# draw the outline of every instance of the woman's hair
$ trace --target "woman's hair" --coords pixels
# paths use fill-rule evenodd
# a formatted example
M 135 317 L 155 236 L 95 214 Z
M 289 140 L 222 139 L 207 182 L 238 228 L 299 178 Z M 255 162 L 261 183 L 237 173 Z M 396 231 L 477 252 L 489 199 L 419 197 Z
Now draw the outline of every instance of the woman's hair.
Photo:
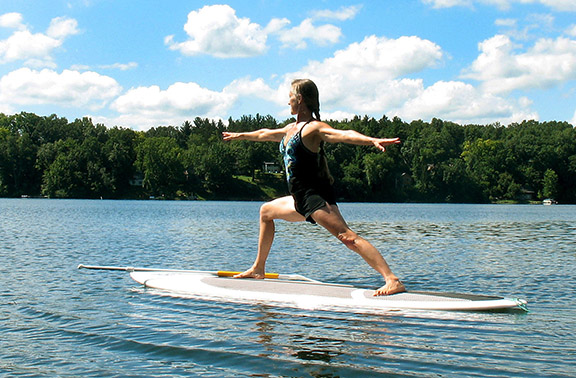
M 308 79 L 297 79 L 292 82 L 292 89 L 293 93 L 301 95 L 304 102 L 307 107 L 312 113 L 313 117 L 320 122 L 320 112 L 319 93 L 318 89 L 316 85 L 312 80 Z

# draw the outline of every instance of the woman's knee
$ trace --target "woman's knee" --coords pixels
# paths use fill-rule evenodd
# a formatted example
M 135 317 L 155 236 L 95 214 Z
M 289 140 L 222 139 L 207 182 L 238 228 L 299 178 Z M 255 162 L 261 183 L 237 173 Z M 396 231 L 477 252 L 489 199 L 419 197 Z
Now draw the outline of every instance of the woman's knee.
M 272 213 L 272 205 L 268 202 L 263 204 L 260 208 L 260 220 L 263 221 L 268 221 L 273 220 Z
M 260 208 L 260 220 L 265 222 L 280 219 L 292 222 L 300 221 L 304 221 L 306 219 L 296 211 L 294 206 L 294 202 L 291 196 L 287 196 L 263 204 Z
M 347 231 L 341 232 L 337 234 L 337 237 L 345 246 L 354 251 L 357 251 L 357 246 L 356 244 L 359 239 L 359 236 L 353 231 L 349 229 Z

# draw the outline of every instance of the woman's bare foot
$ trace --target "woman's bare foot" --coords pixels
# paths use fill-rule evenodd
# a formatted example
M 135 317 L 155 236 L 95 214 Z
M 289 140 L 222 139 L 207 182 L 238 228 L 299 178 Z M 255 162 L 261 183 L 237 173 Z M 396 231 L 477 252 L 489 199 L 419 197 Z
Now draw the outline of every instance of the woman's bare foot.
M 393 280 L 389 282 L 387 282 L 384 286 L 379 289 L 375 290 L 373 295 L 376 296 L 390 295 L 399 293 L 407 291 L 406 290 L 406 289 L 402 282 L 399 280 Z
M 251 268 L 243 272 L 233 276 L 233 278 L 245 278 L 264 279 L 265 277 L 265 273 L 263 270 L 261 271 L 254 268 Z

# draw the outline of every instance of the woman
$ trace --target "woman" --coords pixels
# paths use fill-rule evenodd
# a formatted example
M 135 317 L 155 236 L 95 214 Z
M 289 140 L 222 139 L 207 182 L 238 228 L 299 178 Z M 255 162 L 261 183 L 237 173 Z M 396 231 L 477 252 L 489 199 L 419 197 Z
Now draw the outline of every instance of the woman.
M 280 142 L 280 149 L 284 158 L 290 196 L 279 198 L 264 204 L 260 210 L 260 230 L 257 257 L 251 268 L 235 277 L 240 278 L 264 278 L 266 261 L 273 242 L 275 231 L 275 220 L 280 219 L 292 222 L 307 221 L 321 225 L 350 249 L 356 252 L 372 267 L 384 277 L 386 285 L 375 291 L 374 295 L 388 295 L 405 291 L 405 287 L 391 270 L 383 257 L 375 247 L 350 229 L 343 218 L 336 203 L 332 185 L 332 178 L 329 173 L 323 149 L 323 143 L 346 143 L 358 145 L 372 145 L 385 152 L 385 146 L 400 143 L 399 138 L 386 139 L 372 138 L 352 130 L 337 130 L 320 121 L 319 106 L 319 94 L 316 85 L 310 79 L 294 80 L 288 97 L 291 114 L 296 116 L 296 122 L 279 129 L 261 129 L 251 132 L 239 133 L 223 132 L 223 141 L 239 140 Z

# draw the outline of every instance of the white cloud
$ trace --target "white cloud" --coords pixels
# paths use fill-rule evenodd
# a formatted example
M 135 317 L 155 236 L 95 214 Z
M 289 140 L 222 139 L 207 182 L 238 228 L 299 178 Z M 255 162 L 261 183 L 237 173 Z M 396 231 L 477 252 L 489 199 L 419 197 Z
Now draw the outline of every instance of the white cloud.
M 379 116 L 385 114 L 390 117 L 398 116 L 406 120 L 440 118 L 462 123 L 472 123 L 485 124 L 498 120 L 502 122 L 516 122 L 526 119 L 538 119 L 538 115 L 530 110 L 531 103 L 528 99 L 511 100 L 488 93 L 470 84 L 459 81 L 440 81 L 426 87 L 422 79 L 408 77 L 438 64 L 443 56 L 441 48 L 433 42 L 416 37 L 401 37 L 397 39 L 390 39 L 371 36 L 361 42 L 352 44 L 345 49 L 336 52 L 333 57 L 320 62 L 311 62 L 300 71 L 286 75 L 276 97 L 277 104 L 285 105 L 291 80 L 298 78 L 310 78 L 316 82 L 320 89 L 321 113 L 323 119 L 349 119 L 356 115 L 364 115 Z M 281 113 L 284 117 L 289 115 L 286 109 Z
M 13 13 L 9 13 L 3 15 L 0 21 L 1 25 L 8 25 L 18 29 L 11 36 L 4 40 L 0 40 L 0 63 L 7 63 L 22 60 L 24 60 L 26 65 L 36 67 L 55 67 L 51 54 L 56 49 L 62 45 L 64 39 L 69 36 L 78 33 L 76 20 L 61 17 L 52 19 L 50 26 L 46 34 L 40 33 L 32 33 L 25 27 L 21 24 L 22 20 L 21 14 Z
M 280 31 L 286 27 L 291 23 L 287 18 L 277 19 L 279 18 L 273 18 L 269 23 L 264 30 L 266 34 L 269 34 L 276 33 Z
M 59 17 L 52 19 L 49 27 L 46 33 L 48 36 L 56 39 L 61 40 L 71 35 L 78 34 L 79 32 L 77 28 L 78 24 L 76 20 L 64 17 Z
M 560 11 L 576 11 L 576 2 L 572 0 L 539 0 L 538 2 L 550 7 L 551 8 Z
M 122 114 L 118 119 L 132 127 L 137 120 L 144 123 L 139 125 L 138 128 L 147 128 L 161 124 L 180 124 L 186 119 L 197 116 L 210 118 L 226 115 L 238 96 L 232 93 L 211 91 L 192 82 L 188 83 L 176 82 L 164 90 L 155 85 L 147 87 L 132 88 L 113 102 L 110 107 Z M 136 120 L 128 123 L 130 119 Z
M 410 79 L 401 77 L 433 66 L 441 60 L 442 54 L 440 47 L 429 41 L 414 37 L 401 37 L 397 39 L 391 39 L 369 36 L 359 43 L 353 43 L 345 49 L 337 51 L 334 56 L 321 62 L 312 61 L 300 71 L 286 75 L 282 88 L 287 93 L 291 81 L 296 78 L 312 78 L 320 88 L 323 109 L 347 109 L 351 111 L 363 113 L 381 112 L 401 104 L 418 93 L 423 85 L 421 79 Z
M 530 102 L 525 99 L 517 101 L 512 101 L 483 92 L 479 89 L 469 84 L 457 81 L 440 81 L 421 91 L 416 97 L 409 100 L 398 109 L 392 112 L 390 116 L 398 116 L 404 119 L 430 119 L 435 117 L 449 120 L 460 123 L 475 123 L 482 124 L 491 123 L 496 119 L 503 123 L 517 122 L 526 119 L 538 119 L 538 115 L 529 110 Z
M 425 4 L 431 5 L 435 8 L 446 8 L 460 6 L 472 7 L 476 4 L 489 5 L 493 5 L 503 10 L 508 10 L 515 4 L 541 4 L 557 11 L 576 11 L 576 2 L 573 0 L 420 0 Z
M 471 6 L 473 2 L 472 0 L 421 0 L 424 4 L 428 4 L 433 6 L 435 8 L 447 8 L 457 6 Z
M 318 10 L 312 12 L 312 18 L 317 19 L 324 19 L 344 21 L 345 20 L 353 19 L 363 6 L 360 5 L 356 5 L 352 6 L 344 6 L 335 11 L 329 10 Z
M 49 37 L 43 34 L 33 34 L 26 30 L 14 32 L 8 39 L 0 41 L 0 63 L 6 63 L 21 60 L 26 60 L 28 65 L 35 63 L 32 65 L 42 64 L 53 67 L 54 64 L 50 55 L 52 51 L 61 45 L 62 41 Z
M 500 19 L 495 21 L 495 25 L 501 28 L 501 33 L 509 36 L 517 40 L 522 40 L 533 41 L 548 33 L 557 34 L 554 25 L 555 17 L 549 14 L 531 14 L 526 16 L 524 20 L 520 21 L 513 19 Z
M 277 92 L 268 86 L 261 78 L 254 80 L 247 78 L 241 78 L 235 80 L 226 87 L 224 88 L 223 92 L 229 94 L 233 95 L 236 97 L 251 96 L 263 99 L 268 100 L 275 97 Z
M 348 48 L 335 52 L 334 57 L 325 61 L 331 68 L 345 71 L 341 73 L 351 74 L 355 80 L 370 82 L 374 79 L 396 77 L 420 71 L 423 69 L 435 66 L 442 59 L 442 52 L 440 47 L 432 42 L 415 36 L 390 39 L 384 37 L 368 36 L 362 42 L 351 44 Z M 363 77 L 366 73 L 369 77 Z
M 344 21 L 354 18 L 363 6 L 357 5 L 355 6 L 342 7 L 336 11 L 330 10 L 319 10 L 311 12 L 312 17 L 305 19 L 297 26 L 289 28 L 290 21 L 287 18 L 271 20 L 265 31 L 269 33 L 274 33 L 278 34 L 278 38 L 282 43 L 282 48 L 290 48 L 303 49 L 308 47 L 308 43 L 311 42 L 317 45 L 324 46 L 337 43 L 342 38 L 342 32 L 340 28 L 331 24 L 315 25 L 314 21 L 321 20 L 333 20 Z
M 312 19 L 305 19 L 301 24 L 295 27 L 287 29 L 282 29 L 277 32 L 279 35 L 279 39 L 283 44 L 284 48 L 292 47 L 298 49 L 302 49 L 307 47 L 307 41 L 311 41 L 318 45 L 322 46 L 337 43 L 342 35 L 341 29 L 333 25 L 327 24 L 319 26 L 315 26 L 312 22 Z
M 247 18 L 238 18 L 234 9 L 227 5 L 215 5 L 211 6 L 205 6 L 197 11 L 193 11 L 188 14 L 188 20 L 184 27 L 189 39 L 183 42 L 174 42 L 174 35 L 166 36 L 165 43 L 170 49 L 179 51 L 185 55 L 190 55 L 206 54 L 221 58 L 244 57 L 259 55 L 265 51 L 267 36 L 260 25 L 252 22 Z
M 495 93 L 503 93 L 519 89 L 548 88 L 572 80 L 576 79 L 576 41 L 562 37 L 555 39 L 541 39 L 536 42 L 533 47 L 522 53 L 515 53 L 520 46 L 516 46 L 509 37 L 502 35 L 497 35 L 479 44 L 481 53 L 468 70 L 464 71 L 463 77 L 482 81 L 485 90 Z
M 344 111 L 336 111 L 332 112 L 322 112 L 321 115 L 322 119 L 327 121 L 332 120 L 340 121 L 353 119 L 358 114 Z
M 2 103 L 0 103 L 0 113 L 7 114 L 12 114 L 16 113 L 16 112 L 15 108 L 14 108 L 8 104 Z
M 70 69 L 74 71 L 86 71 L 91 69 L 91 66 L 87 65 L 80 64 L 70 65 Z
M 343 7 L 336 11 L 325 10 L 312 12 L 313 16 L 302 21 L 298 26 L 290 27 L 291 21 L 285 18 L 273 18 L 264 29 L 261 25 L 252 22 L 247 18 L 240 18 L 236 16 L 236 11 L 228 5 L 203 6 L 205 7 L 189 13 L 187 22 L 184 27 L 189 39 L 183 42 L 176 42 L 173 34 L 165 37 L 164 42 L 172 50 L 176 50 L 187 56 L 206 54 L 221 58 L 246 57 L 254 56 L 263 54 L 267 47 L 267 39 L 270 34 L 277 34 L 284 48 L 289 47 L 299 49 L 307 48 L 309 43 L 323 46 L 336 43 L 340 40 L 342 33 L 340 28 L 331 24 L 315 25 L 313 20 L 322 19 L 346 20 L 354 17 L 361 7 L 357 6 Z
M 508 27 L 516 27 L 517 25 L 517 20 L 515 19 L 498 19 L 495 21 L 495 25 L 499 26 Z
M 12 12 L 14 13 L 8 13 L 1 15 L 0 16 L 0 27 L 16 29 L 21 30 L 25 29 L 25 25 L 22 23 L 23 19 L 22 15 L 19 13 Z
M 139 64 L 136 62 L 131 62 L 127 63 L 116 63 L 104 65 L 100 65 L 94 66 L 99 69 L 112 70 L 118 70 L 125 71 L 137 68 Z M 71 70 L 83 71 L 92 70 L 93 66 L 80 64 L 75 64 L 70 67 Z
M 93 72 L 80 72 L 68 70 L 58 73 L 49 69 L 38 71 L 27 68 L 20 68 L 0 78 L 0 103 L 19 105 L 32 105 L 49 104 L 67 107 L 87 107 L 94 110 L 102 107 L 121 92 L 121 87 L 113 78 Z
M 570 36 L 575 37 L 576 37 L 576 24 L 572 25 L 566 29 L 565 33 Z
M 99 68 L 106 69 L 118 69 L 122 71 L 125 71 L 137 68 L 138 67 L 138 63 L 134 62 L 130 62 L 128 63 L 116 63 L 108 65 L 100 65 Z
M 575 127 L 576 127 L 576 109 L 573 117 L 572 120 L 568 121 Z

